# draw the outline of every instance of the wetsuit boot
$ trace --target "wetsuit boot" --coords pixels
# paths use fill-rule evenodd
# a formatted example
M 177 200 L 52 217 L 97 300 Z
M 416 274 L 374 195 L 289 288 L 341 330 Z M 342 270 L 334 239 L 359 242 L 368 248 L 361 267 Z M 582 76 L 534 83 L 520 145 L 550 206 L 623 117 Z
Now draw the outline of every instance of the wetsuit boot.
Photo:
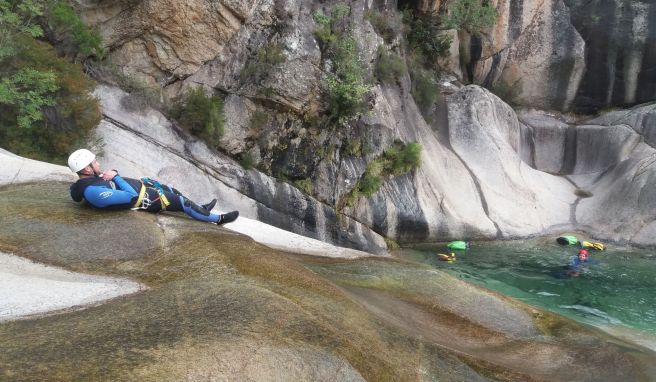
M 220 219 L 215 224 L 220 225 L 228 223 L 235 221 L 238 217 L 240 212 L 236 211 L 232 211 L 225 214 L 220 214 Z
M 188 215 L 195 219 L 212 223 L 219 224 L 217 223 L 222 220 L 221 215 L 212 213 L 208 210 L 183 197 L 180 197 L 183 207 L 184 212 Z
M 214 207 L 216 205 L 217 201 L 218 200 L 214 199 L 213 200 L 206 204 L 200 206 L 203 208 L 207 210 L 207 211 L 211 211 Z

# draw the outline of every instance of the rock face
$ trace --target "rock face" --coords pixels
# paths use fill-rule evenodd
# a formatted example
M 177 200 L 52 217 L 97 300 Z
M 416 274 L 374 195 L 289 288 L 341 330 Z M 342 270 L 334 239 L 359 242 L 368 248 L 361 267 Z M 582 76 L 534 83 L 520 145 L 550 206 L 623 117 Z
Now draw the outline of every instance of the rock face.
M 460 238 L 516 238 L 591 227 L 598 218 L 593 212 L 600 194 L 592 190 L 592 183 L 606 178 L 618 166 L 629 166 L 641 139 L 651 139 L 654 133 L 631 122 L 628 126 L 604 126 L 548 113 L 524 112 L 519 116 L 495 95 L 475 85 L 460 89 L 456 81 L 439 80 L 441 94 L 426 118 L 415 103 L 413 78 L 405 71 L 393 84 L 375 80 L 374 69 L 379 46 L 405 57 L 397 38 L 387 43 L 378 35 L 364 12 L 372 8 L 393 12 L 398 4 L 355 1 L 344 19 L 357 41 L 357 49 L 371 88 L 367 96 L 368 112 L 345 123 L 324 123 L 316 120 L 317 113 L 326 113 L 323 83 L 334 62 L 323 54 L 315 36 L 314 12 L 329 14 L 334 4 L 281 1 L 252 2 L 239 7 L 221 3 L 218 9 L 234 9 L 242 23 L 221 35 L 220 42 L 202 52 L 211 58 L 193 59 L 181 79 L 164 86 L 164 93 L 172 97 L 186 88 L 199 85 L 225 96 L 225 133 L 217 149 L 236 159 L 250 158 L 258 169 L 243 170 L 235 161 L 180 131 L 160 113 L 153 110 L 128 111 L 120 103 L 125 94 L 107 87 L 99 88 L 105 119 L 97 131 L 106 144 L 104 160 L 134 175 L 150 174 L 178 186 L 196 200 L 217 196 L 223 209 L 236 208 L 248 216 L 314 238 L 375 253 L 385 252 L 384 236 L 401 242 L 433 241 Z M 562 0 L 538 1 L 498 1 L 499 20 L 494 29 L 485 33 L 480 41 L 460 39 L 461 48 L 481 47 L 468 75 L 483 84 L 505 83 L 518 85 L 524 102 L 552 109 L 568 109 L 573 102 L 583 74 L 584 42 L 570 22 L 570 13 Z M 422 166 L 406 175 L 386 178 L 382 188 L 372 196 L 347 201 L 369 164 L 398 141 L 419 143 L 422 148 Z M 630 240 L 632 228 L 613 227 L 611 239 Z M 139 2 L 127 14 L 133 15 L 151 2 Z M 265 52 L 276 52 L 276 61 L 260 59 Z M 422 2 L 423 9 L 436 9 L 438 3 Z M 653 207 L 640 203 L 646 219 Z M 654 118 L 645 116 L 639 122 L 648 127 Z M 625 216 L 634 216 L 636 209 L 626 208 Z M 602 226 L 592 229 L 602 239 Z M 120 20 L 106 18 L 105 27 Z M 134 58 L 116 52 L 127 61 Z M 639 239 L 646 245 L 652 239 Z M 591 191 L 594 197 L 582 198 Z
M 262 101 L 280 108 L 298 112 L 316 111 L 322 74 L 321 66 L 321 52 L 313 34 L 315 26 L 312 16 L 315 7 L 310 3 L 285 0 L 257 2 L 257 7 L 247 25 L 239 30 L 227 44 L 225 49 L 185 81 L 185 85 L 201 83 L 224 92 L 233 93 L 254 100 Z M 258 53 L 264 49 L 279 49 L 284 58 L 281 62 L 274 65 L 258 67 Z M 258 68 L 255 75 L 245 75 L 244 69 L 249 66 Z
M 656 62 L 656 4 L 652 1 L 638 1 L 616 0 L 600 1 L 564 0 L 571 11 L 572 22 L 585 41 L 586 49 L 586 71 L 575 101 L 575 106 L 579 111 L 588 112 L 611 106 L 628 106 L 653 100 L 656 96 L 655 86 L 656 78 L 653 68 Z
M 505 88 L 513 92 L 518 103 L 544 109 L 569 110 L 585 70 L 584 49 L 585 43 L 570 21 L 570 11 L 561 0 L 536 1 L 532 0 L 510 0 L 508 1 L 495 1 L 498 16 L 496 24 L 491 31 L 484 31 L 475 36 L 461 35 L 465 39 L 459 43 L 464 44 L 470 52 L 470 62 L 467 68 L 467 79 L 489 88 Z
M 339 218 L 331 207 L 305 195 L 287 183 L 280 182 L 255 170 L 246 171 L 232 159 L 209 149 L 205 144 L 174 128 L 161 113 L 151 109 L 140 113 L 129 112 L 121 107 L 121 101 L 127 94 L 115 88 L 100 87 L 95 94 L 101 99 L 104 120 L 97 129 L 97 136 L 105 142 L 102 159 L 107 166 L 120 168 L 122 174 L 133 177 L 150 176 L 173 185 L 194 200 L 204 201 L 217 197 L 217 207 L 223 211 L 238 209 L 244 215 L 302 235 L 374 253 L 383 253 L 386 248 L 383 238 L 357 221 L 346 218 Z
M 511 88 L 520 104 L 539 108 L 566 111 L 572 109 L 589 114 L 610 106 L 630 106 L 656 99 L 654 88 L 656 76 L 651 69 L 656 63 L 655 46 L 656 5 L 650 1 L 608 0 L 493 0 L 499 17 L 491 31 L 483 31 L 477 38 L 461 34 L 460 44 L 466 47 L 471 59 L 464 78 L 489 88 Z M 426 9 L 438 9 L 441 1 L 434 1 L 429 5 L 422 5 Z
M 520 153 L 526 145 L 519 122 L 513 110 L 495 96 L 481 88 L 469 86 L 449 97 L 449 137 L 453 149 L 466 165 L 482 197 L 482 206 L 497 228 L 499 236 L 525 236 L 535 232 L 547 232 L 549 227 L 568 221 L 569 213 L 569 204 L 574 201 L 571 185 L 564 180 L 534 169 L 522 161 Z
M 653 105 L 618 112 L 612 112 L 587 123 L 599 126 L 607 134 L 600 134 L 599 140 L 612 140 L 615 145 L 597 141 L 607 147 L 615 147 L 615 152 L 609 152 L 610 156 L 616 159 L 613 164 L 601 162 L 598 170 L 599 177 L 588 177 L 586 185 L 594 196 L 581 201 L 577 210 L 577 222 L 596 235 L 608 237 L 614 240 L 652 246 L 656 235 L 656 195 L 654 191 L 656 179 L 656 148 L 653 137 L 656 132 L 656 125 L 654 121 L 656 111 Z
M 125 175 L 140 176 L 149 174 L 174 185 L 194 199 L 203 200 L 216 195 L 223 210 L 238 208 L 247 216 L 311 237 L 376 253 L 381 252 L 385 246 L 379 234 L 403 241 L 421 241 L 457 237 L 520 237 L 549 232 L 550 228 L 569 221 L 571 203 L 575 202 L 574 187 L 563 179 L 535 170 L 522 160 L 522 151 L 528 151 L 526 142 L 531 140 L 530 133 L 524 132 L 513 111 L 495 96 L 479 87 L 472 86 L 455 93 L 447 99 L 449 113 L 448 146 L 440 142 L 436 133 L 421 119 L 411 119 L 400 111 L 403 106 L 397 100 L 402 99 L 394 88 L 381 89 L 376 103 L 377 109 L 365 123 L 392 126 L 405 125 L 405 129 L 395 132 L 420 143 L 423 148 L 423 165 L 416 173 L 392 179 L 371 199 L 360 198 L 355 207 L 345 209 L 346 217 L 339 218 L 333 207 L 302 194 L 297 189 L 254 170 L 245 171 L 231 160 L 208 149 L 204 144 L 178 132 L 158 112 L 131 113 L 121 108 L 121 99 L 125 94 L 115 89 L 100 87 L 97 94 L 102 101 L 105 120 L 97 132 L 105 143 L 103 159 L 107 165 L 119 168 Z M 356 175 L 364 171 L 355 158 L 344 158 L 340 165 L 347 169 L 351 162 Z M 327 178 L 327 182 L 342 182 L 348 179 Z M 410 108 L 415 104 L 406 102 L 403 107 Z M 515 199 L 506 198 L 511 193 Z
M 122 68 L 124 73 L 133 75 L 152 83 L 160 82 L 165 83 L 173 78 L 183 78 L 195 72 L 206 62 L 214 58 L 251 14 L 256 1 L 244 1 L 224 0 L 220 1 L 200 0 L 187 1 L 167 0 L 144 0 L 125 2 L 103 2 L 94 6 L 83 4 L 83 14 L 90 24 L 99 27 L 105 44 L 109 47 L 111 60 Z
M 113 61 L 123 72 L 162 86 L 193 75 L 192 83 L 200 83 L 232 93 L 237 92 L 252 98 L 264 98 L 298 111 L 316 109 L 320 77 L 320 53 L 313 35 L 312 11 L 325 5 L 284 0 L 250 1 L 211 1 L 145 0 L 122 2 L 78 2 L 86 20 L 100 29 Z M 499 14 L 493 29 L 473 35 L 462 33 L 454 38 L 454 46 L 460 46 L 467 56 L 450 59 L 453 72 L 461 75 L 457 63 L 463 59 L 468 62 L 461 70 L 465 80 L 487 87 L 511 89 L 521 104 L 544 109 L 592 111 L 612 105 L 632 105 L 653 100 L 656 77 L 649 68 L 656 65 L 654 29 L 656 8 L 652 2 L 621 0 L 497 0 L 492 2 Z M 263 78 L 250 82 L 240 79 L 241 70 L 269 43 L 283 48 L 287 62 L 274 68 Z M 443 0 L 426 0 L 417 2 L 381 3 L 359 1 L 353 4 L 353 9 L 377 8 L 395 11 L 409 5 L 427 12 L 444 11 Z M 366 39 L 368 24 L 357 20 L 356 34 Z M 176 95 L 180 88 L 178 84 L 167 89 L 171 95 Z M 257 94 L 260 88 L 267 88 L 268 95 Z
M 504 238 L 519 237 L 548 232 L 551 227 L 568 221 L 570 203 L 574 202 L 573 187 L 567 181 L 535 170 L 521 160 L 520 150 L 525 148 L 520 125 L 512 109 L 492 94 L 478 87 L 472 86 L 463 89 L 447 98 L 448 115 L 447 140 L 440 142 L 439 136 L 422 119 L 410 120 L 401 110 L 415 105 L 393 105 L 399 96 L 388 90 L 386 107 L 391 109 L 385 124 L 393 126 L 405 126 L 399 132 L 405 139 L 417 141 L 423 148 L 421 168 L 410 176 L 399 177 L 386 184 L 381 191 L 368 201 L 361 201 L 354 213 L 359 221 L 365 221 L 377 231 L 403 241 L 441 240 L 460 237 L 493 237 Z M 383 105 L 386 100 L 377 100 L 376 105 Z M 553 191 L 545 194 L 545 188 Z

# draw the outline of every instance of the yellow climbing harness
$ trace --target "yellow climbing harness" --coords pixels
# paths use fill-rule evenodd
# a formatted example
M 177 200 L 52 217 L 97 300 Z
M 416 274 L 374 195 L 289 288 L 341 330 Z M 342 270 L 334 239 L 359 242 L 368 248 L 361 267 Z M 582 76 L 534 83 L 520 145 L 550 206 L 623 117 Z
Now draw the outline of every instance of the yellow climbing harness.
M 146 187 L 145 187 L 142 182 L 138 197 L 133 207 L 135 209 L 141 208 L 144 197 L 146 193 Z
M 164 211 L 170 204 L 170 202 L 166 196 L 164 191 L 162 188 L 160 183 L 156 181 L 146 177 L 140 179 L 142 184 L 137 200 L 134 205 L 133 209 L 148 209 L 153 202 L 158 200 L 151 201 L 148 197 L 147 189 L 151 189 L 155 190 L 158 194 L 161 206 L 161 210 Z

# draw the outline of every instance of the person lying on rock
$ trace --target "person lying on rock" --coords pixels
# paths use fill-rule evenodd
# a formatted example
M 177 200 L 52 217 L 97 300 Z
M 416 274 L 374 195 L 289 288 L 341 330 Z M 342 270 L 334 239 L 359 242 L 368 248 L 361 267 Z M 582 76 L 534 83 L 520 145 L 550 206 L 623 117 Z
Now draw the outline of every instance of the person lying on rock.
M 80 179 L 70 186 L 70 193 L 73 200 L 77 202 L 85 200 L 94 207 L 106 209 L 136 209 L 155 213 L 163 211 L 183 212 L 194 219 L 219 225 L 231 222 L 237 219 L 239 212 L 234 211 L 223 214 L 215 214 L 210 212 L 216 203 L 216 199 L 204 205 L 200 206 L 195 203 L 171 186 L 161 185 L 158 181 L 147 178 L 135 179 L 121 177 L 116 170 L 102 171 L 94 153 L 85 149 L 80 149 L 72 153 L 68 159 L 68 166 L 73 172 L 77 173 Z

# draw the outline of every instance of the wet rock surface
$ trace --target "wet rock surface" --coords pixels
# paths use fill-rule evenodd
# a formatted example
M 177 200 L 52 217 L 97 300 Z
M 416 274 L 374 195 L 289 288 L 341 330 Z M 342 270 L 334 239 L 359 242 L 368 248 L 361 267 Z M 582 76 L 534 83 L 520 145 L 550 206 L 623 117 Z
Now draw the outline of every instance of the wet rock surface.
M 585 380 L 650 380 L 648 365 L 655 363 L 654 354 L 603 336 L 590 330 L 465 284 L 431 267 L 414 265 L 391 259 L 337 260 L 286 254 L 262 246 L 241 235 L 181 216 L 159 215 L 127 211 L 105 212 L 79 206 L 68 199 L 66 184 L 51 183 L 13 186 L 0 189 L 0 246 L 16 254 L 81 272 L 130 278 L 148 286 L 149 290 L 74 312 L 0 324 L 0 378 L 12 380 L 199 380 L 230 378 L 268 380 L 282 379 L 343 380 Z

